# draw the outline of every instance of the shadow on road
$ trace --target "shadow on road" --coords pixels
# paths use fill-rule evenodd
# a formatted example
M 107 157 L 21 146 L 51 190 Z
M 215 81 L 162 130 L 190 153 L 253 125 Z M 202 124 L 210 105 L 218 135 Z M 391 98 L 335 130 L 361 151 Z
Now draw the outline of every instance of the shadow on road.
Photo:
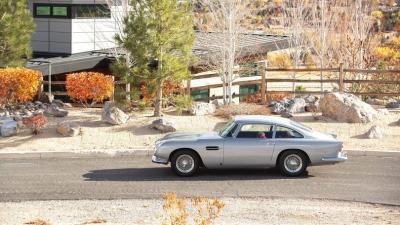
M 172 172 L 170 168 L 154 167 L 156 168 L 127 168 L 115 169 L 93 170 L 83 175 L 86 181 L 183 181 L 187 180 L 196 181 L 210 181 L 233 180 L 255 180 L 278 179 L 302 179 L 312 177 L 308 172 L 299 177 L 287 177 L 283 176 L 275 169 L 248 169 L 216 170 L 201 169 L 197 175 L 192 177 L 179 177 Z

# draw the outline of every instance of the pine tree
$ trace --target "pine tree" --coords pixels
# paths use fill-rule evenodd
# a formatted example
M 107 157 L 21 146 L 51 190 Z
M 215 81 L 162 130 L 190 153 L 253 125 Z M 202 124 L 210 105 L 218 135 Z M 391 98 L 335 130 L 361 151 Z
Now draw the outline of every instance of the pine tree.
M 128 16 L 125 20 L 124 36 L 117 38 L 130 55 L 131 61 L 126 64 L 131 65 L 129 74 L 135 79 L 145 79 L 150 89 L 156 93 L 154 101 L 155 107 L 154 116 L 160 116 L 162 104 L 162 88 L 164 81 L 169 80 L 178 81 L 190 77 L 189 66 L 194 39 L 193 23 L 190 5 L 188 1 L 168 0 L 131 0 L 130 4 L 132 8 Z
M 31 13 L 27 4 L 27 0 L 1 0 L 0 3 L 0 65 L 5 66 L 22 66 L 26 63 L 26 59 L 31 56 L 31 35 L 34 30 L 34 24 Z

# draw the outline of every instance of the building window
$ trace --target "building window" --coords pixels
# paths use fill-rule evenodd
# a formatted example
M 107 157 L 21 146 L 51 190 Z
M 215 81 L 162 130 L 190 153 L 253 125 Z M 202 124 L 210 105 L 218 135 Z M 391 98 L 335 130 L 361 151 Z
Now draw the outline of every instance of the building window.
M 97 4 L 93 5 L 74 5 L 73 10 L 73 17 L 76 18 L 111 18 L 111 14 L 110 10 L 108 6 L 104 4 Z
M 68 7 L 66 6 L 53 6 L 52 9 L 53 10 L 52 15 L 56 17 L 67 17 L 68 15 Z
M 247 97 L 245 96 L 253 94 L 259 91 L 259 85 L 255 84 L 251 84 L 253 85 L 241 85 L 239 89 L 240 99 L 240 101 L 242 101 Z
M 50 16 L 51 14 L 51 7 L 49 6 L 36 6 L 35 11 L 35 15 L 40 16 Z
M 206 89 L 202 90 L 195 90 L 191 91 L 191 95 L 194 101 L 208 101 L 209 97 L 209 89 Z

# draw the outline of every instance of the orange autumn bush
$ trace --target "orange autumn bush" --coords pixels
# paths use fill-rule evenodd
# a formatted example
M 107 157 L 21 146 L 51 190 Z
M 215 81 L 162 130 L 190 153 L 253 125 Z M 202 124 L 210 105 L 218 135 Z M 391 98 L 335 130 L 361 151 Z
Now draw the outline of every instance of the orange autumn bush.
M 0 105 L 9 104 L 13 104 L 18 102 L 22 102 L 32 100 L 37 93 L 42 75 L 39 71 L 29 69 L 21 68 L 6 68 L 4 69 L 0 69 Z
M 111 97 L 113 92 L 113 85 L 114 87 L 112 76 L 105 75 L 101 73 L 95 72 L 82 72 L 78 73 L 72 73 L 67 75 L 66 82 L 66 87 L 68 96 L 74 100 L 82 103 L 87 104 L 91 102 L 92 104 L 103 101 Z

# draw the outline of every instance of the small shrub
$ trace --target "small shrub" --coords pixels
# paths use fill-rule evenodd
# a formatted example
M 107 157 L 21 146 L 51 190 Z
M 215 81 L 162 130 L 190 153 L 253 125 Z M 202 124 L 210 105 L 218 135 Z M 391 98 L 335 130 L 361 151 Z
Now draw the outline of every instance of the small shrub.
M 189 111 L 193 103 L 192 97 L 189 95 L 178 95 L 172 97 L 172 103 L 175 107 L 176 111 L 178 115 L 182 115 L 183 111 Z
M 47 220 L 41 219 L 37 219 L 30 221 L 23 224 L 36 225 L 52 225 L 52 223 Z
M 43 128 L 44 128 L 48 121 L 46 117 L 43 115 L 39 115 L 41 114 L 34 116 L 23 120 L 23 124 L 32 130 L 32 133 L 36 135 L 40 133 Z
M 302 92 L 306 91 L 306 89 L 303 85 L 299 85 L 295 87 L 295 91 L 298 92 Z
M 266 102 L 277 101 L 279 101 L 285 98 L 291 98 L 292 96 L 292 94 L 286 92 L 282 92 L 280 93 L 267 93 L 266 96 Z M 261 94 L 262 93 L 259 92 L 246 96 L 245 101 L 247 103 L 256 103 L 258 104 L 262 102 L 261 99 Z
M 211 199 L 203 197 L 196 197 L 192 199 L 192 204 L 196 209 L 197 213 L 195 218 L 194 220 L 196 224 L 201 225 L 209 225 L 213 224 L 213 221 L 220 216 L 221 211 L 225 206 L 225 205 L 221 200 L 217 199 Z
M 164 197 L 164 203 L 163 207 L 164 213 L 164 220 L 162 224 L 165 225 L 184 225 L 188 224 L 188 215 L 189 215 L 186 208 L 185 200 L 177 197 L 176 193 L 167 193 Z
M 82 103 L 86 105 L 90 103 L 94 104 L 98 102 L 101 102 L 111 97 L 113 92 L 113 86 L 114 86 L 112 77 L 105 75 L 101 73 L 93 72 L 82 72 L 80 73 L 73 73 L 67 75 L 66 84 L 67 92 L 68 96 L 74 100 Z
M 219 108 L 218 108 L 214 114 L 216 116 L 229 119 L 237 115 L 271 115 L 271 112 L 269 108 L 265 106 L 253 104 L 241 103 L 243 104 L 235 105 L 226 105 Z
M 289 55 L 285 53 L 273 53 L 275 54 L 270 54 L 267 56 L 268 60 L 270 66 L 280 68 L 290 68 L 292 64 L 292 59 L 291 61 L 290 55 Z
M 7 68 L 3 69 L 0 69 L 0 105 L 7 104 L 5 105 L 32 100 L 37 93 L 42 75 L 40 72 L 33 70 L 21 68 Z

